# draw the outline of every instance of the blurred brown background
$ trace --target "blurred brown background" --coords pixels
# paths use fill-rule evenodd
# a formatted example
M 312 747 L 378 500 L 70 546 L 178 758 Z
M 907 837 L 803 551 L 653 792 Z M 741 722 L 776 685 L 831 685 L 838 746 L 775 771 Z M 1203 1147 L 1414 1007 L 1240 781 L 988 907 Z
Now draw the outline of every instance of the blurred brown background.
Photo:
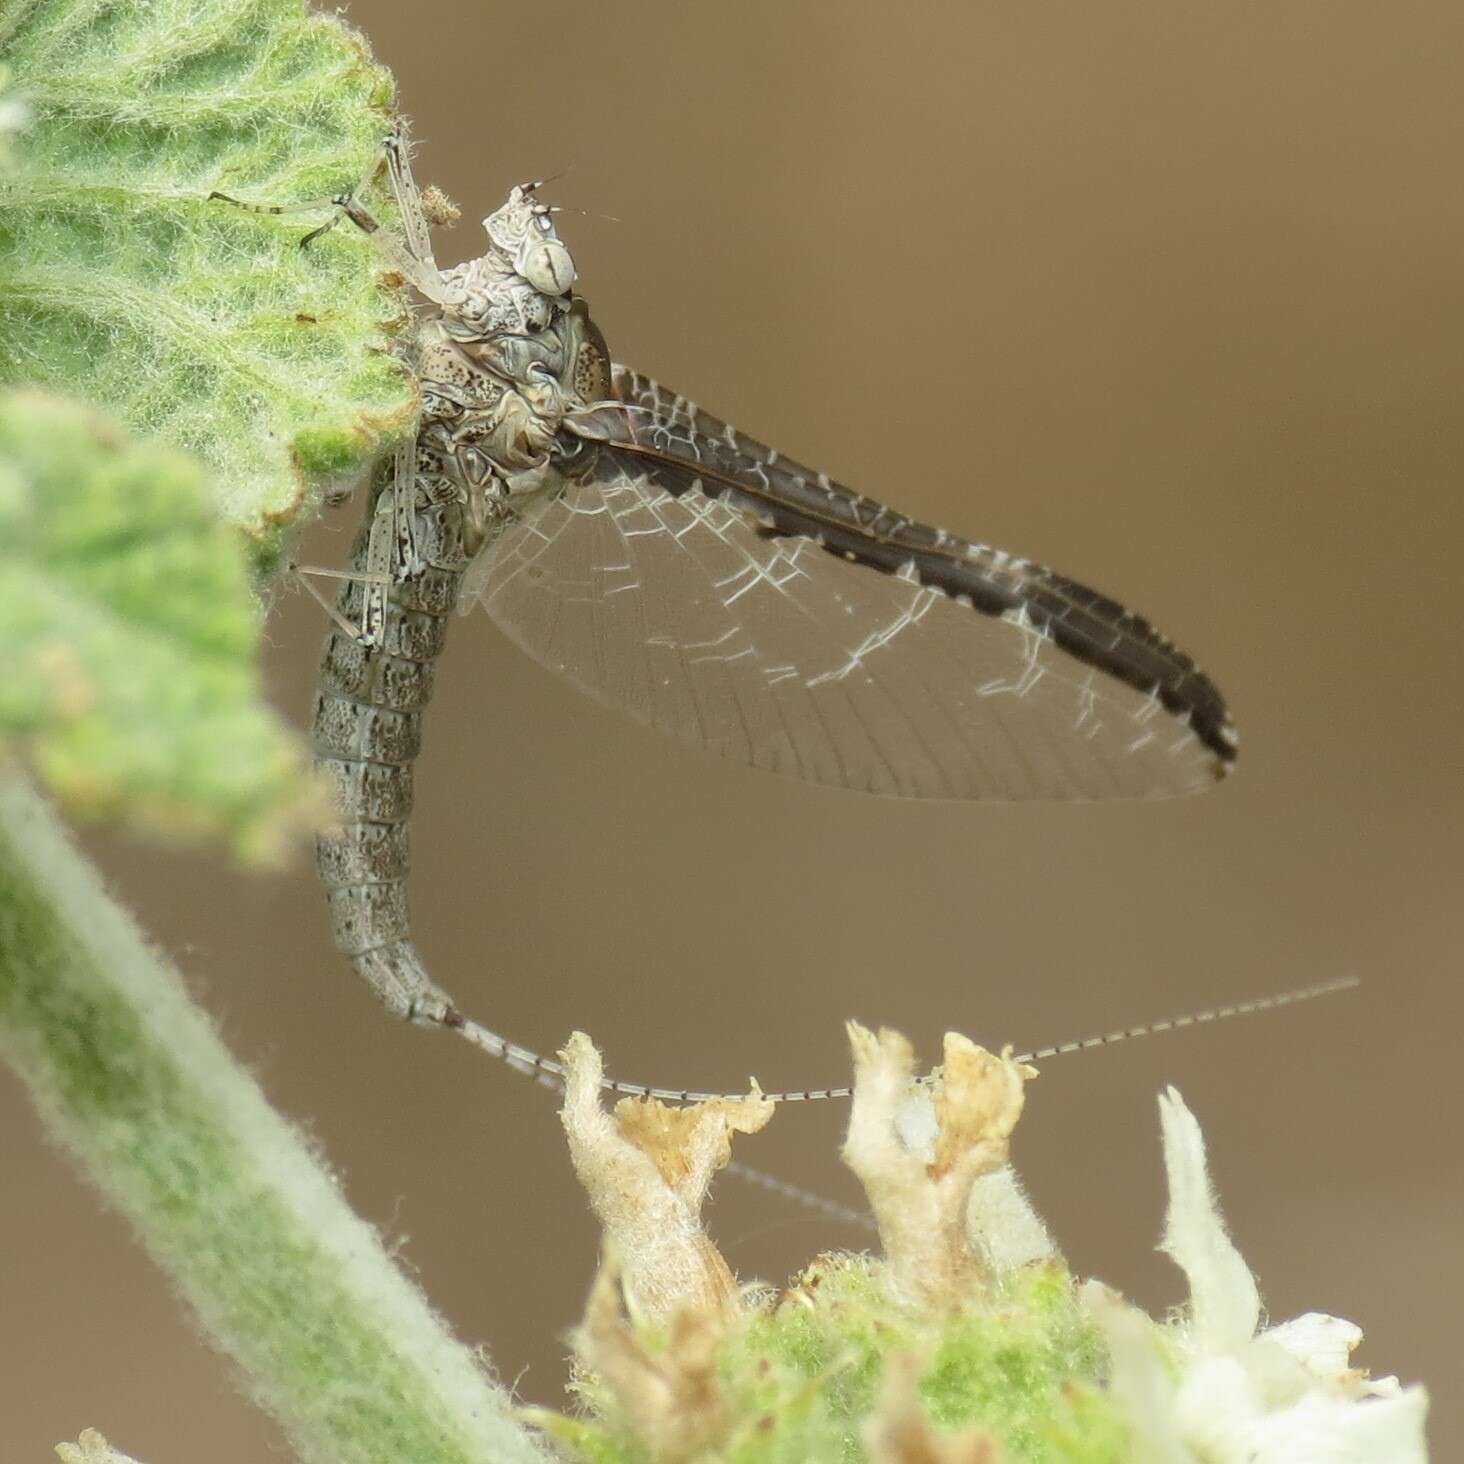
M 1231 695 L 1244 738 L 1239 776 L 1215 795 L 1153 806 L 911 806 L 811 790 L 700 757 L 616 719 L 525 661 L 482 616 L 456 626 L 428 727 L 416 829 L 415 918 L 429 960 L 471 1013 L 543 1050 L 584 1026 L 624 1074 L 697 1085 L 839 1081 L 845 1016 L 900 1025 L 933 1057 L 944 1028 L 1031 1045 L 1356 971 L 1362 994 L 1047 1064 L 1015 1141 L 1016 1161 L 1073 1264 L 1159 1309 L 1183 1297 L 1181 1276 L 1154 1251 L 1164 1204 L 1154 1093 L 1175 1081 L 1204 1123 L 1227 1216 L 1277 1319 L 1321 1308 L 1366 1328 L 1363 1364 L 1432 1385 L 1436 1458 L 1457 1450 L 1461 1408 L 1459 825 L 1461 381 L 1464 377 L 1463 11 L 1438 0 L 1385 6 L 1109 0 L 1100 5 L 466 5 L 359 0 L 349 12 L 396 74 L 421 145 L 419 169 L 465 207 L 444 259 L 478 252 L 476 223 L 515 180 L 571 168 L 551 197 L 590 214 L 561 221 L 613 352 L 788 451 L 927 519 L 1036 557 L 1120 594 L 1197 653 Z M 435 1302 L 536 1402 L 560 1399 L 562 1344 L 595 1265 L 596 1231 L 572 1180 L 549 1094 L 460 1046 L 388 1023 L 333 953 L 309 867 L 245 883 L 217 860 L 95 840 L 106 865 L 279 1103 L 318 1136 L 359 1208 L 395 1236 Z M 150 1464 L 257 1462 L 282 1450 L 114 1217 L 47 1146 L 9 1076 L 0 1078 L 3 1458 L 31 1462 L 90 1423 Z M 782 1278 L 819 1248 L 864 1240 L 724 1178 L 713 1228 L 743 1275 Z M 740 1157 L 848 1200 L 857 1193 L 835 1158 L 842 1108 L 788 1109 Z M 304 596 L 288 596 L 270 625 L 272 693 L 304 724 L 321 619 Z M 314 536 L 307 557 L 343 555 L 350 509 Z

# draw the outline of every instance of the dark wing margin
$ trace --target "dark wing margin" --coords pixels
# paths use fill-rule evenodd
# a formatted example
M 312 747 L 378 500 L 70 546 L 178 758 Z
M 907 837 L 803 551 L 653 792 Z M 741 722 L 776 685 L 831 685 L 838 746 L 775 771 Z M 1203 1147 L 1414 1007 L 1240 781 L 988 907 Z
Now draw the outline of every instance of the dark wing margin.
M 1235 754 L 1220 696 L 1189 660 L 1121 606 L 1037 566 L 918 524 L 783 458 L 641 377 L 617 368 L 615 385 L 624 398 L 576 412 L 562 437 L 558 468 L 537 495 L 525 498 L 468 572 L 463 607 L 479 601 L 525 652 L 600 700 L 651 726 L 725 757 L 818 784 L 912 798 L 1021 800 L 1172 796 L 1210 787 Z
M 934 588 L 990 617 L 1021 613 L 1068 654 L 1139 691 L 1153 694 L 1171 715 L 1185 721 L 1216 759 L 1216 774 L 1221 777 L 1237 759 L 1238 739 L 1221 692 L 1193 659 L 1121 603 L 1035 563 L 919 523 L 777 453 L 639 373 L 618 364 L 613 367 L 613 387 L 626 412 L 602 407 L 576 428 L 586 437 L 615 444 L 655 463 L 661 481 L 697 482 L 712 497 L 723 491 L 746 498 L 764 533 L 815 538 L 826 551 L 888 574 L 912 567 L 919 584 Z

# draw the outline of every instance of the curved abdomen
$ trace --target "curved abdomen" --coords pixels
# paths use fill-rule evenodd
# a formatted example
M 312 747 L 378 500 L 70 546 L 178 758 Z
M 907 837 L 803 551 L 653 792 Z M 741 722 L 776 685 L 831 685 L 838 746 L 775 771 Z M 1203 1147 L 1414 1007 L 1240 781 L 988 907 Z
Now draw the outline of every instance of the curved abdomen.
M 407 903 L 408 825 L 413 799 L 413 766 L 419 750 L 421 717 L 432 694 L 435 664 L 445 642 L 448 618 L 455 607 L 466 562 L 462 547 L 461 510 L 455 505 L 432 505 L 413 514 L 416 548 L 427 567 L 419 574 L 388 587 L 379 645 L 368 646 L 334 623 L 324 642 L 313 725 L 312 750 L 331 791 L 336 823 L 317 841 L 317 868 L 328 893 L 335 942 L 386 1005 L 398 1016 L 440 1022 L 449 1012 L 448 998 L 430 982 L 412 943 Z M 382 488 L 352 550 L 346 572 L 365 577 L 373 523 L 390 529 L 392 488 Z M 365 581 L 349 578 L 337 598 L 336 609 L 347 626 L 360 626 Z

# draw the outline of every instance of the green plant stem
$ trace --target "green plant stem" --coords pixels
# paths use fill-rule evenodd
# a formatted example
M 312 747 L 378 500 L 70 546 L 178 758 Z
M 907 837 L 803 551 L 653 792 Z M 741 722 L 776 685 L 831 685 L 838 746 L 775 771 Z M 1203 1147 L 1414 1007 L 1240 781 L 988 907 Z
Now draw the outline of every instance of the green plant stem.
M 78 854 L 50 809 L 18 774 L 0 765 L 0 1050 L 26 1082 L 52 1133 L 75 1154 L 94 1181 L 123 1212 L 212 1336 L 240 1365 L 257 1400 L 279 1421 L 304 1459 L 342 1464 L 478 1464 L 543 1458 L 509 1410 L 509 1394 L 492 1382 L 386 1254 L 374 1230 L 353 1214 L 300 1135 L 273 1110 L 188 997 L 178 976 L 148 945 L 131 919 L 107 895 L 95 870 Z

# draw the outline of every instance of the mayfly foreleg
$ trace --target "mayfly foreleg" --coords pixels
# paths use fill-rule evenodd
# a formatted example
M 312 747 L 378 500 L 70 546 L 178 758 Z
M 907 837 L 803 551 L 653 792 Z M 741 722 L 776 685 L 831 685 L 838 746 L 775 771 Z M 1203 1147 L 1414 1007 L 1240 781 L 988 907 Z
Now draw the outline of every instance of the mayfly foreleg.
M 401 132 L 393 132 L 386 139 L 383 149 L 389 183 L 399 210 L 407 249 L 420 264 L 438 274 L 422 197 L 411 171 L 409 147 Z
M 281 217 L 330 209 L 333 213 L 327 221 L 301 238 L 300 247 L 307 248 L 345 217 L 367 236 L 390 268 L 426 298 L 440 305 L 447 300 L 443 279 L 434 262 L 420 198 L 405 165 L 405 143 L 393 133 L 354 189 L 339 194 L 288 204 L 270 204 L 244 200 L 216 189 L 209 193 L 208 200 L 225 202 L 244 211 Z M 405 243 L 386 229 L 361 200 L 385 163 L 394 196 L 402 209 Z
M 208 195 L 208 201 L 222 201 L 248 212 L 281 217 L 320 211 L 328 209 L 333 210 L 332 217 L 325 223 L 302 238 L 301 247 L 306 247 L 334 227 L 342 216 L 350 217 L 353 211 L 365 212 L 359 202 L 386 161 L 384 150 L 376 155 L 356 186 L 347 192 L 288 204 L 271 204 L 241 199 L 220 190 L 213 190 Z M 371 228 L 377 227 L 371 219 Z
M 399 442 L 391 459 L 391 545 L 384 551 L 390 555 L 389 566 L 399 580 L 412 580 L 427 567 L 417 544 L 417 446 L 416 435 Z M 368 557 L 375 572 L 376 552 Z M 385 614 L 385 599 L 377 609 Z
M 317 577 L 337 581 L 368 582 L 371 578 L 367 574 L 336 570 L 321 566 L 292 563 L 288 566 L 288 572 L 300 583 L 336 626 L 354 639 L 360 641 L 363 633 L 359 618 L 354 624 L 343 616 L 333 601 L 321 591 L 315 583 Z M 379 577 L 379 582 L 385 585 L 390 584 L 390 576 Z
M 386 613 L 386 586 L 393 578 L 400 581 L 419 577 L 427 567 L 420 551 L 416 526 L 416 439 L 414 434 L 398 444 L 393 454 L 388 488 L 379 501 L 373 520 L 367 558 L 368 575 L 372 576 L 363 598 L 361 630 L 367 644 L 375 644 L 380 635 Z
M 413 516 L 415 438 L 408 438 L 394 453 L 390 479 L 381 492 L 371 517 L 363 564 L 357 569 L 337 570 L 312 565 L 292 564 L 289 569 L 324 610 L 332 622 L 363 648 L 380 646 L 387 622 L 389 594 L 393 585 L 420 575 L 427 566 L 419 555 Z M 316 586 L 315 579 L 328 579 L 360 586 L 356 611 L 351 618 Z

